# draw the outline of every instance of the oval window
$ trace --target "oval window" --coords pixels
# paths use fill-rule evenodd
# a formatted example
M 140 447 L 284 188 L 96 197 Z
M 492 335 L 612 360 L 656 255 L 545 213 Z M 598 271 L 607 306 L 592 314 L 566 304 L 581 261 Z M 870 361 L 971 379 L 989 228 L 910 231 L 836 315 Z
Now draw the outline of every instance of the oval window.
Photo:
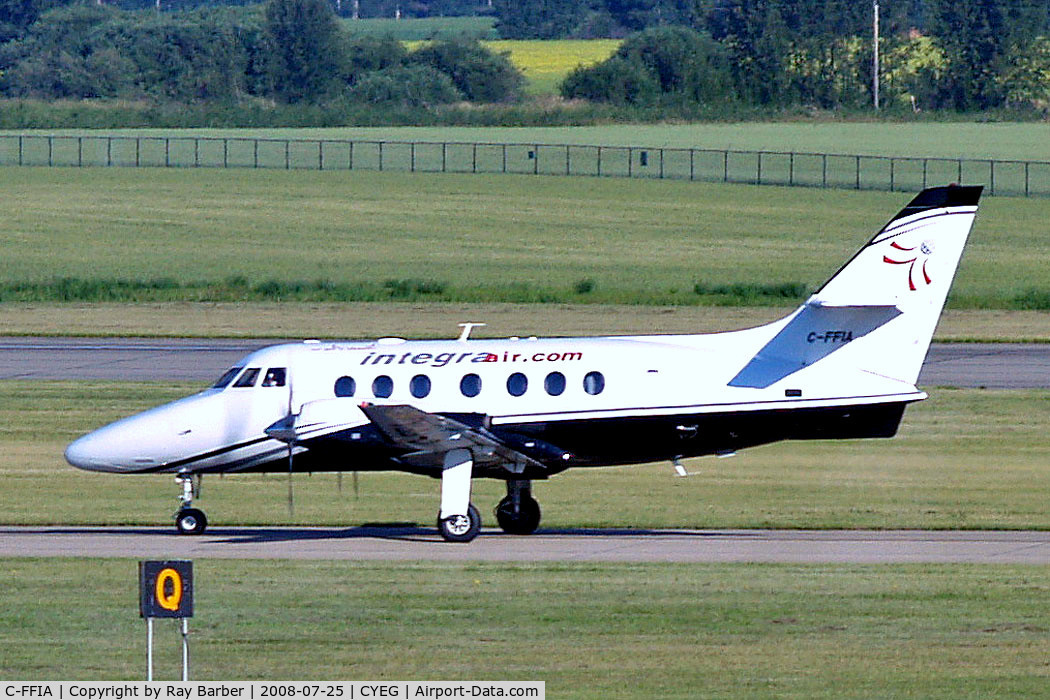
M 427 375 L 415 375 L 410 381 L 410 392 L 414 398 L 424 398 L 431 392 L 431 381 Z
M 352 377 L 346 376 L 342 376 L 336 380 L 334 387 L 334 392 L 337 397 L 350 397 L 354 396 L 356 389 L 356 382 Z
M 463 395 L 467 397 L 474 397 L 478 396 L 481 390 L 482 383 L 479 375 L 471 373 L 463 376 L 460 382 L 460 390 Z
M 566 387 L 566 380 L 564 375 L 560 372 L 551 372 L 546 377 L 544 381 L 544 387 L 547 393 L 552 396 L 558 396 L 562 394 Z
M 605 384 L 604 375 L 600 372 L 594 371 L 587 374 L 584 379 L 584 388 L 587 393 L 593 395 L 599 394 L 604 390 Z
M 372 393 L 377 398 L 387 398 L 391 396 L 393 389 L 393 381 L 389 376 L 381 375 L 376 377 L 372 385 Z
M 527 391 L 528 381 L 525 375 L 521 373 L 512 373 L 507 380 L 507 391 L 513 396 L 521 396 Z

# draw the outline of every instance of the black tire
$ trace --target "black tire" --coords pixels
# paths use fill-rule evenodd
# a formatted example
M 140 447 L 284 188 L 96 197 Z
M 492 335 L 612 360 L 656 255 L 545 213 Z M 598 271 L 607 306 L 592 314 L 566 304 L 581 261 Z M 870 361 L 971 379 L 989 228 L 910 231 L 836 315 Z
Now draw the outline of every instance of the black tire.
M 522 497 L 518 513 L 514 513 L 511 500 L 509 496 L 501 500 L 494 511 L 499 525 L 505 533 L 515 535 L 528 535 L 535 532 L 541 520 L 541 510 L 537 501 L 530 496 Z
M 481 519 L 479 511 L 473 504 L 469 504 L 466 519 L 462 516 L 453 516 L 443 519 L 439 518 L 437 524 L 438 530 L 445 541 L 457 543 L 466 543 L 471 541 L 479 534 L 481 527 Z
M 207 526 L 207 520 L 205 515 L 201 510 L 193 508 L 181 509 L 176 515 L 175 520 L 176 531 L 181 535 L 199 535 L 203 533 Z

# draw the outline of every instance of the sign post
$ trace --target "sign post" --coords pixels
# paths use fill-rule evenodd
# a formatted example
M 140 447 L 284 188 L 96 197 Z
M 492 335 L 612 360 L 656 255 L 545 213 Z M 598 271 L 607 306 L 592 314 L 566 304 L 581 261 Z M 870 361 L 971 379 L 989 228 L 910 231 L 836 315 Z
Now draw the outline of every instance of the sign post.
M 140 616 L 147 620 L 147 681 L 153 681 L 153 619 L 158 618 L 177 618 L 181 620 L 182 647 L 182 681 L 188 681 L 189 667 L 188 618 L 193 616 L 193 574 L 192 561 L 184 560 L 167 560 L 163 561 L 139 561 L 140 600 Z

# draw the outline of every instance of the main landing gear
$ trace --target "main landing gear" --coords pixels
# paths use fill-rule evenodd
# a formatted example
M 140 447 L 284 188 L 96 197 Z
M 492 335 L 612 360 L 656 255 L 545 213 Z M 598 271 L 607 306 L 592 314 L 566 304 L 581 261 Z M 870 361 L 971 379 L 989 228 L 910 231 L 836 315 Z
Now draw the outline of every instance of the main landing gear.
M 207 520 L 202 510 L 191 507 L 193 497 L 200 497 L 201 476 L 180 472 L 176 477 L 176 482 L 182 486 L 181 505 L 175 516 L 175 525 L 177 532 L 181 535 L 201 535 L 207 527 Z
M 445 456 L 441 478 L 441 504 L 437 520 L 437 527 L 443 539 L 449 542 L 466 543 L 476 538 L 481 528 L 481 519 L 478 510 L 470 501 L 473 459 L 469 449 L 450 450 Z M 496 506 L 495 513 L 498 524 L 508 534 L 523 535 L 532 534 L 538 527 L 541 517 L 540 507 L 531 494 L 531 480 L 509 480 L 507 484 L 507 496 Z
M 508 534 L 519 535 L 525 535 L 532 534 L 538 527 L 541 517 L 541 512 L 538 502 L 531 496 L 531 482 L 527 480 L 513 480 L 507 482 L 507 496 L 501 500 L 495 509 L 497 521 L 503 531 Z

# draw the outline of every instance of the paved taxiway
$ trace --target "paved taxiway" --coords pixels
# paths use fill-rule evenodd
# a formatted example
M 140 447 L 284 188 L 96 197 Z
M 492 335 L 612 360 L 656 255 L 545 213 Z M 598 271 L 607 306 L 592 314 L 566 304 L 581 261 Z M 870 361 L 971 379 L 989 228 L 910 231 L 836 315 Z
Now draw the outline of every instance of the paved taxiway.
M 168 381 L 175 380 L 207 382 L 216 379 L 223 371 L 249 352 L 277 341 L 235 340 L 22 338 L 0 338 L 0 379 L 93 379 L 133 381 L 150 380 Z M 943 386 L 1015 389 L 1024 388 L 1050 388 L 1050 344 L 933 344 L 919 379 L 919 385 L 924 387 Z
M 1050 532 L 956 531 L 626 530 L 549 530 L 527 537 L 508 536 L 489 529 L 468 545 L 441 542 L 435 530 L 408 526 L 327 528 L 215 528 L 200 537 L 179 536 L 170 528 L 124 527 L 0 527 L 0 557 L 29 556 L 36 557 L 229 558 L 371 560 L 679 562 L 876 563 L 957 563 L 1050 564 Z

